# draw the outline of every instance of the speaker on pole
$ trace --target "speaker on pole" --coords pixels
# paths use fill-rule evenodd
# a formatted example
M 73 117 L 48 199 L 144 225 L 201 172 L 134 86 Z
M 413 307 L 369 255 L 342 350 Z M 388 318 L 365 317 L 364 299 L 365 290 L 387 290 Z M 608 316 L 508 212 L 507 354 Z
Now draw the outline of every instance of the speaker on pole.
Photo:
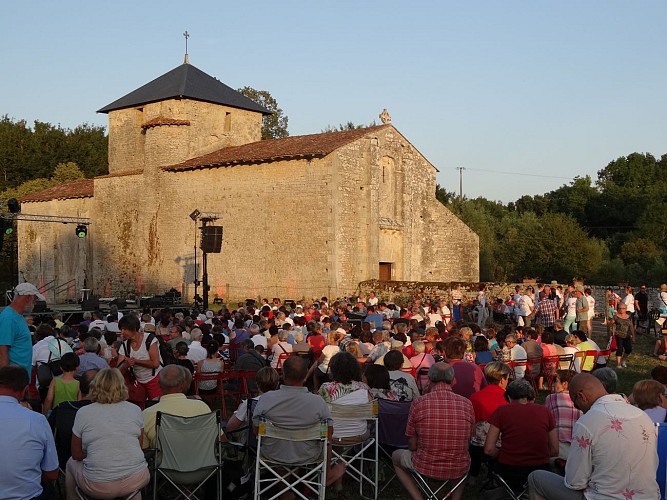
M 201 245 L 199 246 L 204 253 L 220 253 L 222 244 L 223 234 L 223 226 L 204 226 L 202 229 Z

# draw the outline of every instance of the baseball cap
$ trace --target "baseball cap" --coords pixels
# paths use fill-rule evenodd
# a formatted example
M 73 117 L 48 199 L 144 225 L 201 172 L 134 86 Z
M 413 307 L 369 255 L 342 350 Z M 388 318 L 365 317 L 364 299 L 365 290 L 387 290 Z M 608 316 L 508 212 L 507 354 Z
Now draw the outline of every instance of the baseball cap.
M 36 286 L 30 283 L 26 282 L 20 284 L 15 287 L 14 291 L 14 295 L 23 296 L 36 296 L 38 300 L 46 301 L 45 297 L 40 293 Z

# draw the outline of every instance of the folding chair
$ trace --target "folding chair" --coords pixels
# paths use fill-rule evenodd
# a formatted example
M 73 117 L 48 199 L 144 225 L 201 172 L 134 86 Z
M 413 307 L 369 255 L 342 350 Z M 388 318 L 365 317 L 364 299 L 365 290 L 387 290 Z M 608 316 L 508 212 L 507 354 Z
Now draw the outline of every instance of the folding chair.
M 528 370 L 528 360 L 513 360 L 506 363 L 511 369 L 510 375 L 508 380 L 513 381 L 517 380 L 517 375 L 516 368 L 524 368 L 524 378 Z
M 77 485 L 75 490 L 77 495 L 80 500 L 96 500 L 91 497 L 87 496 Z M 127 495 L 125 495 L 121 497 L 117 497 L 117 498 L 121 498 L 123 500 L 131 500 L 135 498 L 136 496 L 140 494 L 141 490 L 142 489 L 139 489 L 134 491 Z
M 420 473 L 414 470 L 409 471 L 418 487 L 424 494 L 427 500 L 444 500 L 450 497 L 458 488 L 463 486 L 468 476 L 467 471 L 464 476 L 457 481 L 451 488 L 446 489 L 453 480 L 449 479 L 445 479 L 431 478 Z M 436 482 L 441 484 L 438 486 L 431 486 L 431 484 Z
M 519 492 L 515 492 L 505 480 L 497 473 L 491 470 L 491 477 L 504 489 L 506 494 L 513 500 L 520 500 L 527 494 L 528 488 L 527 480 Z
M 558 356 L 559 360 L 559 369 L 564 370 L 570 370 L 573 364 L 574 355 L 572 354 L 563 354 L 565 355 L 560 355 Z
M 210 478 L 216 477 L 216 499 L 222 499 L 221 453 L 220 428 L 221 419 L 220 410 L 207 414 L 191 417 L 183 417 L 157 412 L 156 417 L 156 455 L 153 478 L 153 500 L 158 499 L 158 480 L 162 477 L 176 489 L 186 499 L 199 499 L 199 491 Z
M 274 500 L 289 491 L 302 500 L 308 500 L 311 493 L 317 493 L 318 500 L 325 500 L 325 494 L 327 459 L 328 421 L 324 420 L 306 428 L 298 429 L 287 429 L 278 426 L 260 416 L 257 438 L 257 459 L 255 465 L 255 477 L 254 500 L 265 500 L 262 495 L 269 494 L 268 500 Z M 265 457 L 262 451 L 262 442 L 268 438 L 287 441 L 320 441 L 322 451 L 316 459 L 294 464 L 287 464 Z M 268 477 L 262 478 L 263 471 Z M 307 492 L 302 492 L 301 487 Z
M 212 373 L 208 374 L 206 373 L 196 372 L 193 378 L 193 383 L 196 396 L 200 397 L 203 401 L 207 403 L 212 410 L 214 410 L 218 408 L 217 400 L 221 400 L 221 403 L 224 414 L 226 415 L 226 408 L 222 390 L 222 387 L 220 373 Z M 216 381 L 217 385 L 216 384 L 215 392 L 211 393 L 200 392 L 199 383 L 205 381 Z
M 657 423 L 656 426 L 658 459 L 659 459 L 656 477 L 660 490 L 660 500 L 666 500 L 667 463 L 667 423 Z
M 389 469 L 392 476 L 383 481 L 383 485 L 378 494 L 382 493 L 384 490 L 396 476 L 394 470 L 392 459 L 392 453 L 397 449 L 408 449 L 408 439 L 405 433 L 409 414 L 412 403 L 411 401 L 406 402 L 378 399 L 378 449 L 384 466 L 383 470 Z
M 660 332 L 658 330 L 658 326 L 657 321 L 660 317 L 660 313 L 658 309 L 653 309 L 649 311 L 647 321 L 648 319 L 648 324 L 646 330 L 647 334 L 652 330 L 656 338 L 659 337 Z
M 524 375 L 524 379 L 529 381 L 532 385 L 536 395 L 538 394 L 538 385 L 539 377 L 541 376 L 542 358 L 527 359 L 526 370 Z
M 546 386 L 548 391 L 552 392 L 553 387 L 559 367 L 560 360 L 560 356 L 555 355 L 553 356 L 546 356 L 542 358 L 541 377 L 542 375 L 544 383 Z
M 584 364 L 586 356 L 586 351 L 578 351 L 573 354 L 573 358 L 570 365 L 569 370 L 576 371 L 577 373 L 581 372 L 581 368 Z M 576 369 L 579 368 L 579 370 Z
M 416 378 L 416 372 L 415 368 L 411 367 L 412 368 L 407 368 L 401 367 L 400 371 L 412 375 L 413 378 Z
M 603 350 L 597 351 L 594 362 L 594 369 L 596 369 L 600 359 L 601 358 L 605 358 L 605 366 L 607 365 L 609 361 L 609 357 L 611 356 L 611 351 L 610 349 L 607 349 Z
M 360 405 L 329 404 L 330 409 L 335 429 L 336 423 L 345 422 L 357 422 L 365 419 L 370 428 L 370 434 L 368 438 L 359 440 L 352 443 L 348 442 L 343 446 L 332 445 L 332 455 L 334 460 L 340 460 L 346 464 L 346 474 L 353 478 L 359 485 L 359 495 L 364 498 L 376 499 L 378 494 L 378 443 L 377 439 L 378 433 L 378 402 L 376 400 Z M 369 486 L 372 494 L 368 496 L 364 496 L 364 486 Z

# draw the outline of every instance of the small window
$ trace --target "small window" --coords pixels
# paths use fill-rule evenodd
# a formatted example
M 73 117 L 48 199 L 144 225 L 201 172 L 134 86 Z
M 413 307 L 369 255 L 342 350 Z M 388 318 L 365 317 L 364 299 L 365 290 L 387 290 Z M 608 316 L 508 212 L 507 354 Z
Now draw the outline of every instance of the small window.
M 231 130 L 231 114 L 230 112 L 226 112 L 225 114 L 224 129 L 225 132 L 230 132 Z

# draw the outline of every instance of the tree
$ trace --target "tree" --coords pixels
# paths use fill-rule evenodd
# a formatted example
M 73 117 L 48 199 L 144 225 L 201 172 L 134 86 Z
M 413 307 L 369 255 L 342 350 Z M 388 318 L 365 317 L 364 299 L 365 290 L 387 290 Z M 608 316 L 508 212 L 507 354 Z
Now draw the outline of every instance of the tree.
M 339 132 L 359 129 L 363 128 L 372 127 L 378 124 L 374 121 L 367 125 L 361 124 L 355 124 L 351 121 L 347 121 L 349 122 L 339 124 L 338 126 L 327 125 L 321 132 L 324 133 Z
M 68 182 L 75 180 L 82 179 L 85 177 L 83 173 L 79 168 L 77 164 L 73 162 L 69 162 L 67 163 L 61 163 L 57 165 L 52 176 L 52 180 L 54 184 L 60 184 Z
M 273 98 L 269 92 L 264 90 L 257 90 L 248 86 L 238 89 L 241 94 L 259 104 L 273 113 L 262 117 L 262 140 L 282 138 L 289 136 L 288 127 L 288 117 L 284 115 L 275 98 Z

